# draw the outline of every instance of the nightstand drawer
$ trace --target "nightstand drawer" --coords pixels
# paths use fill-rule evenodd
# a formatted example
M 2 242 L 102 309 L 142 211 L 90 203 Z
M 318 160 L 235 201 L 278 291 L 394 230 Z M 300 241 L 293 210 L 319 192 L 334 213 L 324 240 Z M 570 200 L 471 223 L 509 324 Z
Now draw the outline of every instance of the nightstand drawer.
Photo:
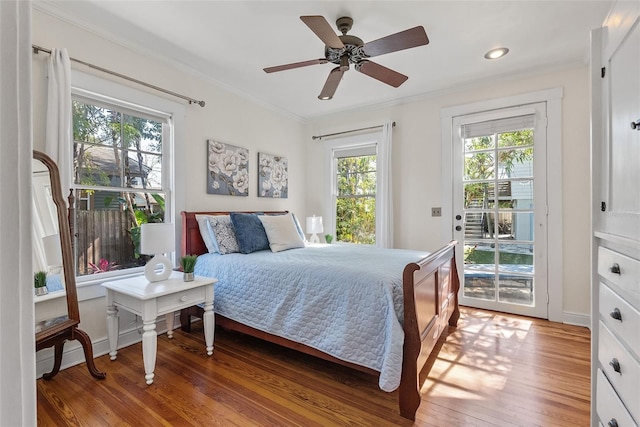
M 158 315 L 166 314 L 168 312 L 174 311 L 201 303 L 205 301 L 205 296 L 206 288 L 201 286 L 202 287 L 195 288 L 158 297 L 157 304 Z
M 619 337 L 636 355 L 640 355 L 640 313 L 607 286 L 600 282 L 600 288 L 599 295 L 600 299 L 599 304 L 600 313 L 602 320 L 613 334 Z
M 619 396 L 632 416 L 636 419 L 640 419 L 640 391 L 637 386 L 640 385 L 640 364 L 623 346 L 612 334 L 602 322 L 599 322 L 599 346 L 598 357 L 603 370 Z
M 602 424 L 611 426 L 616 425 L 620 427 L 637 427 L 637 425 L 633 420 L 618 397 L 602 371 L 598 368 L 597 379 L 597 414 Z

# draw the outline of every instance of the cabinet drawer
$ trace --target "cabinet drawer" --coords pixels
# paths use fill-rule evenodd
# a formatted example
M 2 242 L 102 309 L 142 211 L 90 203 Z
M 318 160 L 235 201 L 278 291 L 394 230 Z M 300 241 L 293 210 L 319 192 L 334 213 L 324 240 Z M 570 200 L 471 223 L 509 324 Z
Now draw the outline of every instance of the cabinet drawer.
M 206 289 L 202 286 L 200 287 L 191 289 L 163 296 L 158 298 L 157 303 L 158 314 L 161 315 L 173 311 L 192 306 L 205 301 L 205 295 Z
M 620 398 L 633 417 L 640 420 L 640 391 L 638 387 L 640 384 L 640 364 L 622 345 L 612 334 L 602 322 L 599 322 L 599 342 L 598 357 L 602 368 Z M 619 369 L 619 373 L 615 369 L 616 363 Z
M 603 278 L 609 281 L 617 287 L 618 287 L 628 301 L 640 311 L 640 261 L 603 247 L 599 247 L 598 252 L 598 274 Z
M 597 392 L 596 408 L 598 416 L 602 424 L 606 426 L 616 425 L 620 427 L 638 427 L 626 410 L 602 371 L 598 368 L 597 379 Z M 613 422 L 615 419 L 615 425 Z
M 610 331 L 619 337 L 636 355 L 640 355 L 640 313 L 607 286 L 600 282 L 599 298 L 600 296 L 599 306 L 601 318 Z M 621 318 L 618 320 L 613 316 Z

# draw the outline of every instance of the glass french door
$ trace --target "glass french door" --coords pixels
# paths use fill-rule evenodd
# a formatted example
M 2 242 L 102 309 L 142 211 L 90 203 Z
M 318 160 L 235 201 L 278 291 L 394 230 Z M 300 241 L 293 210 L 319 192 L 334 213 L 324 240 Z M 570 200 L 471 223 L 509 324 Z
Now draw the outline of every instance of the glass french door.
M 458 259 L 465 262 L 458 265 L 461 284 L 460 303 L 469 306 L 538 317 L 547 318 L 546 240 L 546 120 L 545 103 L 464 116 L 453 119 L 456 131 L 453 143 L 454 204 L 453 209 L 453 234 L 458 243 Z

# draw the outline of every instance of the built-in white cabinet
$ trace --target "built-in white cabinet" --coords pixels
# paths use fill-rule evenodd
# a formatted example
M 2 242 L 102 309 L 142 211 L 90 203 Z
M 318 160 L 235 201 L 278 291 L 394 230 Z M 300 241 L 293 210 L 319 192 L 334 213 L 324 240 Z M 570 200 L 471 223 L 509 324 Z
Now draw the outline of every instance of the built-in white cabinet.
M 591 73 L 592 89 L 591 135 L 592 183 L 592 301 L 591 320 L 592 342 L 592 407 L 591 426 L 640 427 L 640 1 L 619 1 L 614 6 L 602 28 L 592 31 Z

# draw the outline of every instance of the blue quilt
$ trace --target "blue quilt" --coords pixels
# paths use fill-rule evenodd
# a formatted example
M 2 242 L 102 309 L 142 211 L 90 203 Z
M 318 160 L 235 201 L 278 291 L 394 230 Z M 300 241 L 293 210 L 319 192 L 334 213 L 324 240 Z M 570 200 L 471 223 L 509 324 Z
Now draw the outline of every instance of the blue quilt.
M 402 272 L 406 264 L 417 261 L 429 253 L 396 249 L 383 249 L 360 245 L 336 244 L 314 246 L 280 252 L 262 251 L 246 254 L 205 254 L 198 258 L 195 270 L 196 275 L 216 277 L 214 311 L 229 318 L 257 329 L 310 346 L 340 359 L 379 371 L 379 387 L 385 391 L 394 391 L 400 384 L 404 335 L 402 326 L 403 318 Z

